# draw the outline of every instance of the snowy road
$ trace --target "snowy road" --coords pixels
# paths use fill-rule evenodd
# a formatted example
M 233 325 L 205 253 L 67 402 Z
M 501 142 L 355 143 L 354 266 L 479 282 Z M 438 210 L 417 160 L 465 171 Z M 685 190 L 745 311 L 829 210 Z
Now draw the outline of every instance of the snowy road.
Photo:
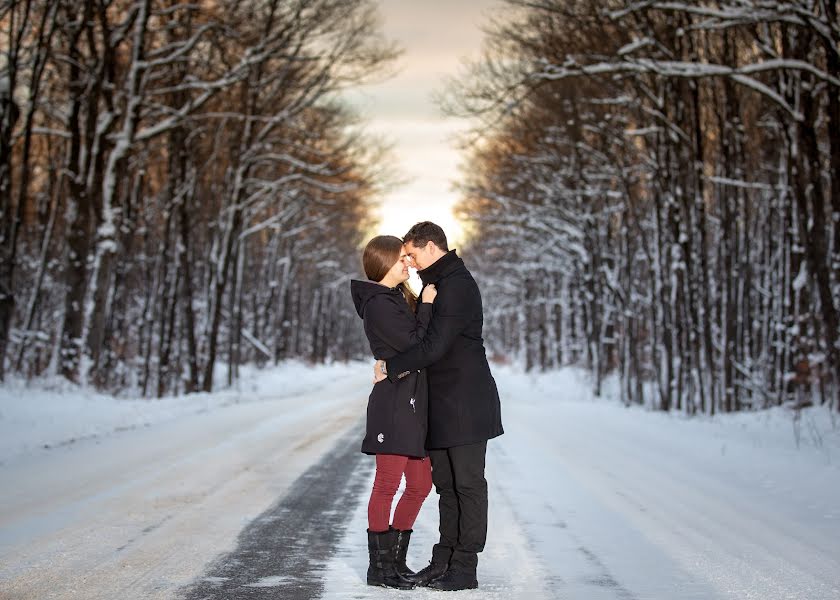
M 544 376 L 534 383 L 521 375 L 499 374 L 506 435 L 489 443 L 487 472 L 491 511 L 487 546 L 479 561 L 479 590 L 460 593 L 459 598 L 509 600 L 513 598 L 591 600 L 838 600 L 840 593 L 840 434 L 835 427 L 797 451 L 787 417 L 769 419 L 753 414 L 713 422 L 625 409 L 614 403 L 590 400 L 572 374 Z M 362 587 L 366 563 L 362 550 L 366 515 L 364 503 L 358 504 L 339 550 L 327 565 L 325 599 L 369 599 L 401 596 Z M 436 497 L 433 493 L 422 509 L 412 541 L 409 566 L 421 568 L 435 539 Z M 412 597 L 440 598 L 434 591 L 415 590 Z
M 499 375 L 506 435 L 489 443 L 490 532 L 479 566 L 480 590 L 460 593 L 458 598 L 622 600 L 840 599 L 840 454 L 836 430 L 823 431 L 797 451 L 787 421 L 752 414 L 712 421 L 626 410 L 612 402 L 586 400 L 584 388 L 568 374 L 535 379 L 504 371 Z M 203 414 L 19 457 L 0 467 L 0 599 L 46 598 L 325 599 L 397 598 L 407 593 L 364 586 L 366 563 L 366 497 L 372 477 L 372 461 L 357 452 L 360 420 L 369 386 L 365 374 L 337 379 L 321 389 L 303 395 L 256 397 Z M 420 513 L 409 555 L 409 566 L 423 567 L 435 538 L 437 497 L 433 492 Z M 414 598 L 441 597 L 421 588 L 409 593 Z
M 165 422 L 17 456 L 0 466 L 0 596 L 3 600 L 94 599 L 161 599 L 174 597 L 176 591 L 198 577 L 215 556 L 234 547 L 240 530 L 289 491 L 294 481 L 336 443 L 336 438 L 358 423 L 366 402 L 367 373 L 350 378 L 340 378 L 313 392 L 283 397 L 280 392 L 260 395 L 244 395 L 239 403 L 231 403 L 200 414 L 187 414 Z

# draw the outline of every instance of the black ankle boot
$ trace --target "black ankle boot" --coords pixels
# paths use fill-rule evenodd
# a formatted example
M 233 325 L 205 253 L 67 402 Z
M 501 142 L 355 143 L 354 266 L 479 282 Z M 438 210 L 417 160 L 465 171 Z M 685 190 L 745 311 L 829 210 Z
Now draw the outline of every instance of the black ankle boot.
M 432 551 L 432 558 L 429 565 L 415 574 L 405 578 L 419 586 L 428 586 L 429 583 L 444 575 L 449 567 L 449 563 L 453 553 L 453 549 L 439 544 L 435 544 Z
M 395 566 L 398 573 L 405 578 L 415 575 L 415 572 L 408 568 L 406 563 L 407 553 L 411 535 L 413 530 L 394 530 L 396 533 L 396 545 Z
M 453 591 L 469 589 L 474 589 L 478 587 L 477 576 L 478 555 L 474 552 L 468 552 L 461 550 L 454 550 L 451 555 L 449 562 L 449 567 L 445 574 L 438 578 L 428 584 L 429 589 L 444 591 Z
M 442 591 L 456 591 L 470 589 L 476 589 L 478 585 L 475 571 L 472 571 L 455 566 L 449 568 L 443 575 L 428 583 L 427 588 Z
M 439 578 L 447 572 L 448 565 L 445 563 L 430 562 L 428 566 L 414 574 L 405 576 L 407 580 L 418 586 L 428 586 L 433 581 Z
M 397 541 L 397 531 L 392 529 L 386 532 L 372 532 L 368 530 L 369 565 L 367 573 L 367 584 L 400 589 L 412 589 L 414 584 L 406 580 L 397 572 L 395 560 Z

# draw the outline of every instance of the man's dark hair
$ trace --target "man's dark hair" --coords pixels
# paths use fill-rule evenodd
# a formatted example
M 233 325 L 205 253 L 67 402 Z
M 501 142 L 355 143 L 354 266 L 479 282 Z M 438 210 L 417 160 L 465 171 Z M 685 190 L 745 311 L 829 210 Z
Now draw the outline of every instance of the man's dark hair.
M 411 243 L 417 247 L 423 247 L 430 241 L 434 242 L 441 250 L 449 252 L 446 236 L 442 228 L 438 225 L 429 221 L 424 221 L 416 224 L 406 233 L 403 239 L 405 244 Z

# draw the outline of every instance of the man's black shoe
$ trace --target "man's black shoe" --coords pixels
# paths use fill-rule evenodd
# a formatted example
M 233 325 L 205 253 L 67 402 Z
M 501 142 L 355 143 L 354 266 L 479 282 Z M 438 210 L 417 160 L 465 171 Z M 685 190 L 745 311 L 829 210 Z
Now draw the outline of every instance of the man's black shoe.
M 430 589 L 441 591 L 454 591 L 470 589 L 476 589 L 478 585 L 477 579 L 475 573 L 454 568 L 451 568 L 444 574 L 431 582 L 426 586 Z
M 404 578 L 418 586 L 426 586 L 439 578 L 447 572 L 448 565 L 444 563 L 429 562 L 431 563 L 426 567 L 414 574 L 404 576 Z

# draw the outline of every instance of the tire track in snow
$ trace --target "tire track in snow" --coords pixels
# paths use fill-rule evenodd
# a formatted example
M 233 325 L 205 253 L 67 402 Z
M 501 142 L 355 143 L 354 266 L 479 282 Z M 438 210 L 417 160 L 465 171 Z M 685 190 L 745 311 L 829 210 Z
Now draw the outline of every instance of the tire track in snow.
M 526 505 L 524 511 L 539 515 L 531 534 L 543 539 L 550 512 L 534 498 L 547 497 L 581 542 L 581 549 L 591 551 L 622 585 L 640 598 L 724 599 L 783 598 L 812 600 L 836 597 L 836 553 L 819 551 L 824 538 L 809 540 L 807 523 L 785 522 L 783 512 L 772 518 L 773 501 L 750 503 L 752 488 L 704 467 L 703 456 L 689 444 L 675 444 L 671 436 L 657 434 L 641 414 L 619 419 L 609 413 L 618 409 L 607 405 L 559 402 L 551 406 L 543 404 L 512 406 L 506 414 L 511 454 L 541 457 L 539 463 L 517 462 L 521 472 L 510 470 L 512 477 L 519 477 L 527 487 L 514 489 L 516 501 Z M 561 574 L 569 570 L 560 563 L 555 567 Z
M 359 441 L 363 436 L 361 426 L 356 426 L 343 436 L 321 461 L 312 466 L 293 483 L 288 494 L 250 523 L 240 534 L 235 550 L 216 559 L 203 577 L 181 591 L 177 596 L 185 600 L 216 600 L 263 599 L 306 600 L 319 597 L 323 589 L 323 569 L 342 537 L 353 503 L 364 495 L 373 465 L 359 450 Z
M 586 546 L 585 542 L 573 533 L 568 526 L 567 521 L 552 504 L 550 493 L 536 481 L 523 480 L 521 466 L 509 457 L 503 439 L 496 443 L 488 446 L 490 453 L 489 462 L 494 469 L 498 469 L 490 481 L 494 495 L 499 496 L 507 506 L 512 517 L 516 521 L 541 572 L 537 577 L 542 577 L 550 598 L 585 598 L 589 600 L 636 600 L 636 596 L 618 581 L 597 554 Z M 536 496 L 546 496 L 542 508 L 537 514 L 523 512 L 523 508 L 511 493 L 510 489 Z M 522 488 L 536 482 L 536 486 L 529 491 Z

